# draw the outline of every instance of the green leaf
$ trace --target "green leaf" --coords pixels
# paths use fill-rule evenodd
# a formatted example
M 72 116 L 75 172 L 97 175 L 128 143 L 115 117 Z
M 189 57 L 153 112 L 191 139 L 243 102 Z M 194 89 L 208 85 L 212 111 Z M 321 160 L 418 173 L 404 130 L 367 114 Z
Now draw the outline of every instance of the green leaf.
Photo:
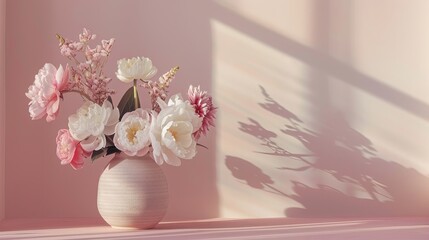
M 101 157 L 105 156 L 106 152 L 107 154 L 107 149 L 105 148 L 102 149 L 94 151 L 93 152 L 91 156 L 91 158 L 92 162 Z
M 110 155 L 111 154 L 121 152 L 121 151 L 114 146 L 111 146 L 107 148 L 107 151 L 106 156 Z
M 138 92 L 135 86 L 134 86 L 130 88 L 125 92 L 118 105 L 118 107 L 120 114 L 120 120 L 121 120 L 124 114 L 128 112 L 134 111 L 135 109 L 140 108 L 140 102 Z M 137 101 L 136 103 L 135 99 L 136 97 Z
M 198 143 L 195 145 L 202 147 L 206 149 L 207 149 L 209 148 L 204 145 Z
M 104 157 L 117 152 L 119 152 L 121 151 L 114 146 L 108 146 L 110 147 L 106 147 L 99 150 L 93 151 L 91 158 L 92 162 L 101 157 Z
M 115 136 L 113 135 L 109 136 L 106 136 L 106 146 L 114 146 L 113 137 Z
M 113 101 L 111 96 L 108 96 L 107 100 L 113 105 L 111 106 L 114 106 Z

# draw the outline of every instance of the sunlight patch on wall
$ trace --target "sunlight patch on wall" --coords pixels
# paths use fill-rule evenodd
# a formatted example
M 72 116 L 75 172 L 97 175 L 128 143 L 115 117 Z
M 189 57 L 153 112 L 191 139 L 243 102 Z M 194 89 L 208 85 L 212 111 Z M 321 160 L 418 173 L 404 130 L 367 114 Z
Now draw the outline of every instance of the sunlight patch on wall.
M 370 139 L 377 150 L 377 155 L 384 158 L 387 161 L 398 163 L 405 167 L 413 168 L 425 175 L 429 176 L 429 165 L 427 162 L 429 152 L 427 147 L 429 128 L 428 122 L 392 105 L 361 91 L 356 91 L 356 110 L 360 113 L 355 119 L 356 127 L 365 135 Z
M 370 138 L 375 142 L 381 155 L 387 160 L 396 162 L 406 167 L 413 168 L 429 177 L 429 165 L 427 160 L 429 156 L 429 151 L 427 147 L 429 128 L 429 121 L 418 117 L 420 112 L 429 112 L 429 97 L 427 93 L 429 89 L 429 70 L 428 66 L 429 60 L 429 32 L 427 27 L 429 6 L 429 1 L 408 2 L 395 0 L 386 4 L 382 1 L 355 1 L 353 10 L 355 18 L 353 23 L 354 35 L 354 67 L 377 79 L 381 83 L 397 91 L 402 95 L 417 102 L 421 102 L 424 107 L 410 112 L 403 111 L 408 108 L 413 109 L 414 104 L 410 102 L 404 109 L 399 108 L 392 101 L 394 97 L 387 91 L 379 90 L 376 96 L 369 95 L 363 91 L 357 91 L 356 112 L 358 112 L 356 124 Z
M 289 148 L 289 140 L 295 147 L 297 152 L 301 149 L 297 143 L 283 135 L 280 130 L 287 121 L 282 117 L 265 110 L 261 105 L 265 102 L 264 92 L 278 98 L 280 102 L 287 103 L 288 107 L 294 107 L 298 109 L 305 109 L 307 103 L 296 96 L 306 94 L 305 83 L 293 77 L 306 70 L 306 66 L 247 36 L 219 22 L 212 20 L 213 36 L 213 48 L 215 95 L 220 111 L 217 122 L 217 162 L 218 180 L 221 202 L 221 217 L 233 217 L 284 216 L 283 212 L 286 205 L 295 205 L 292 200 L 280 195 L 267 193 L 264 188 L 278 188 L 278 192 L 287 192 L 289 179 L 283 171 L 275 169 L 282 166 L 287 159 L 281 156 L 271 156 L 263 153 L 268 151 L 261 139 L 282 138 L 279 142 L 281 148 Z M 263 206 L 257 211 L 250 210 L 255 206 Z
M 324 6 L 319 10 L 325 13 L 309 11 L 308 17 L 313 22 L 296 20 L 296 36 L 290 32 L 295 30 L 281 31 L 268 15 L 268 8 L 260 7 L 258 14 L 238 1 L 234 2 L 218 1 L 222 6 L 231 10 L 235 17 L 219 15 L 219 20 L 211 20 L 213 44 L 213 85 L 216 100 L 220 110 L 217 122 L 217 170 L 221 217 L 371 217 L 423 215 L 429 213 L 429 191 L 425 191 L 429 182 L 429 165 L 426 160 L 429 152 L 425 146 L 429 129 L 424 112 L 428 111 L 429 95 L 424 95 L 429 71 L 419 67 L 429 54 L 419 53 L 417 58 L 412 59 L 406 49 L 407 42 L 400 43 L 392 41 L 378 51 L 376 42 L 367 39 L 387 41 L 371 23 L 381 26 L 389 25 L 393 20 L 382 23 L 376 22 L 375 15 L 369 23 L 364 16 L 377 12 L 365 12 L 374 5 L 357 5 L 356 1 L 346 4 L 342 1 L 329 1 L 329 7 Z M 417 67 L 401 67 L 406 62 L 394 58 L 397 47 L 398 53 Z M 407 31 L 406 25 L 402 25 L 402 30 L 391 28 L 396 34 Z M 407 104 L 414 103 L 423 109 L 407 109 Z M 410 76 L 414 85 L 407 85 L 404 76 Z M 309 34 L 301 43 L 298 39 L 303 32 Z M 269 37 L 260 37 L 259 33 L 268 33 Z M 294 14 L 284 18 L 292 21 Z M 407 100 L 405 105 L 397 98 Z M 271 32 L 281 32 L 282 37 Z M 254 206 L 261 206 L 262 210 L 257 210 Z M 395 11 L 402 9 L 398 5 Z
M 299 211 L 302 207 L 300 196 L 295 191 L 317 189 L 324 185 L 329 186 L 337 191 L 363 198 L 370 198 L 363 188 L 347 182 L 340 182 L 331 175 L 309 166 L 313 161 L 312 153 L 293 131 L 299 125 L 306 127 L 303 123 L 313 122 L 311 95 L 313 90 L 308 88 L 312 81 L 308 78 L 309 66 L 278 51 L 263 43 L 249 37 L 237 30 L 214 20 L 212 21 L 213 35 L 214 82 L 215 96 L 220 110 L 217 122 L 217 162 L 218 184 L 221 201 L 221 217 L 278 217 L 287 215 L 286 211 L 293 209 Z M 252 211 L 252 206 L 263 206 L 260 211 Z M 244 204 L 242 199 L 247 199 Z
M 354 1 L 353 7 L 354 51 L 354 67 L 359 70 L 404 93 L 405 94 L 429 104 L 429 98 L 427 92 L 429 88 L 429 80 L 428 82 L 429 70 L 428 66 L 429 60 L 429 32 L 427 27 L 429 6 L 429 1 L 416 1 L 412 2 L 399 0 L 385 1 L 378 1 L 365 0 L 361 1 Z

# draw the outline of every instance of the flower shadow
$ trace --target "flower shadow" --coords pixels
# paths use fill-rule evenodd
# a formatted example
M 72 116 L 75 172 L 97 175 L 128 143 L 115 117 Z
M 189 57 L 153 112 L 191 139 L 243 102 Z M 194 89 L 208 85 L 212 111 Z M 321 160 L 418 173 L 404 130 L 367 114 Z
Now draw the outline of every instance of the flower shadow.
M 271 177 L 262 172 L 262 170 L 250 162 L 240 158 L 231 156 L 227 156 L 225 162 L 226 166 L 231 172 L 234 177 L 238 179 L 243 180 L 250 186 L 254 188 L 261 189 L 266 185 L 269 185 L 274 183 Z
M 264 87 L 260 86 L 264 101 L 258 104 L 264 109 L 271 113 L 281 117 L 284 121 L 284 128 L 279 130 L 286 137 L 296 140 L 306 153 L 295 153 L 282 146 L 280 138 L 275 132 L 265 128 L 255 119 L 249 118 L 247 122 L 238 122 L 241 131 L 258 139 L 265 150 L 257 153 L 270 155 L 274 158 L 283 161 L 283 166 L 275 170 L 294 172 L 296 179 L 274 180 L 261 169 L 246 160 L 231 156 L 226 156 L 226 164 L 233 176 L 246 182 L 249 186 L 284 196 L 299 203 L 302 207 L 291 207 L 285 209 L 284 214 L 289 217 L 380 217 L 403 216 L 422 216 L 429 213 L 429 191 L 421 191 L 429 185 L 429 178 L 414 169 L 405 167 L 398 163 L 386 160 L 378 156 L 377 151 L 370 139 L 351 127 L 340 112 L 332 110 L 328 120 L 318 130 L 311 130 L 305 122 L 270 96 Z M 316 173 L 331 177 L 339 184 L 328 184 L 322 181 L 316 182 L 310 186 L 306 182 L 307 175 Z M 278 190 L 286 184 L 292 186 L 290 191 Z M 337 185 L 345 185 L 352 186 L 354 190 L 345 190 Z M 274 169 L 265 169 L 269 172 Z

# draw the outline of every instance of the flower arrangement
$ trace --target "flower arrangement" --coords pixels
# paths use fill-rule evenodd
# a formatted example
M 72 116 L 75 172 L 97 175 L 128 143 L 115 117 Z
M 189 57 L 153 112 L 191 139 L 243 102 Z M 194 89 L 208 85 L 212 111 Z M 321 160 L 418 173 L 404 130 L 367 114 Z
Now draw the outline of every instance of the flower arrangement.
M 97 37 L 85 28 L 79 36 L 79 41 L 71 41 L 57 34 L 61 54 L 71 61 L 70 65 L 56 67 L 48 62 L 40 69 L 26 95 L 30 99 L 29 108 L 30 117 L 34 120 L 46 117 L 47 122 L 54 121 L 59 112 L 61 101 L 66 93 L 74 92 L 82 95 L 83 103 L 77 111 L 68 118 L 68 129 L 59 130 L 56 140 L 57 146 L 56 153 L 63 165 L 70 164 L 75 170 L 82 167 L 86 158 L 96 159 L 114 153 L 123 152 L 130 156 L 143 156 L 150 153 L 158 165 L 165 163 L 176 166 L 181 165 L 181 159 L 192 159 L 196 154 L 197 142 L 201 136 L 205 135 L 214 122 L 216 109 L 212 102 L 212 97 L 198 87 L 190 86 L 187 95 L 187 99 L 183 99 L 179 93 L 168 98 L 168 89 L 180 67 L 175 67 L 160 77 L 158 81 L 150 80 L 157 74 L 157 69 L 149 58 L 139 57 L 119 60 L 116 75 L 119 80 L 132 85 L 124 94 L 116 108 L 110 96 L 116 92 L 107 86 L 113 80 L 103 74 L 103 69 L 113 47 L 115 39 L 102 40 L 101 45 L 91 48 L 89 43 Z M 141 109 L 138 87 L 147 89 L 151 102 L 151 109 Z

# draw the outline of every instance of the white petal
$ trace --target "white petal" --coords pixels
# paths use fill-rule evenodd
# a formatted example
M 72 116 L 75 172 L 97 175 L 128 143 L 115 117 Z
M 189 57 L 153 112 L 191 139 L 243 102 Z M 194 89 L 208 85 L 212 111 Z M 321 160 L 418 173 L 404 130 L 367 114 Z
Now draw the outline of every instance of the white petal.
M 97 147 L 96 146 L 95 150 L 100 150 L 100 149 L 105 147 L 106 145 L 106 139 L 105 135 L 101 135 L 96 138 L 99 140 L 97 140 L 99 143 Z
M 119 112 L 118 108 L 115 108 L 111 113 L 104 130 L 104 134 L 109 136 L 115 133 L 115 127 L 116 125 L 119 121 Z
M 116 73 L 117 78 L 121 81 L 127 83 L 129 83 L 133 81 L 133 79 L 122 75 L 118 73 Z
M 171 165 L 176 166 L 180 166 L 181 164 L 181 162 L 179 158 L 172 152 L 168 150 L 161 153 L 163 157 L 165 162 Z
M 114 134 L 115 133 L 115 129 L 116 125 L 114 123 L 113 125 L 109 125 L 105 126 L 104 133 L 105 135 L 109 136 Z
M 158 98 L 157 98 L 156 102 L 157 102 L 161 109 L 163 109 L 167 107 L 168 106 L 162 99 Z
M 56 80 L 57 86 L 61 84 L 64 72 L 64 70 L 62 66 L 63 65 L 60 65 L 56 73 Z
M 149 79 L 153 77 L 157 72 L 157 68 L 156 67 L 152 67 L 152 69 L 146 74 L 145 79 Z
M 90 137 L 80 142 L 82 147 L 85 151 L 90 152 L 94 151 L 99 145 L 100 144 L 100 140 L 97 137 L 91 136 Z

